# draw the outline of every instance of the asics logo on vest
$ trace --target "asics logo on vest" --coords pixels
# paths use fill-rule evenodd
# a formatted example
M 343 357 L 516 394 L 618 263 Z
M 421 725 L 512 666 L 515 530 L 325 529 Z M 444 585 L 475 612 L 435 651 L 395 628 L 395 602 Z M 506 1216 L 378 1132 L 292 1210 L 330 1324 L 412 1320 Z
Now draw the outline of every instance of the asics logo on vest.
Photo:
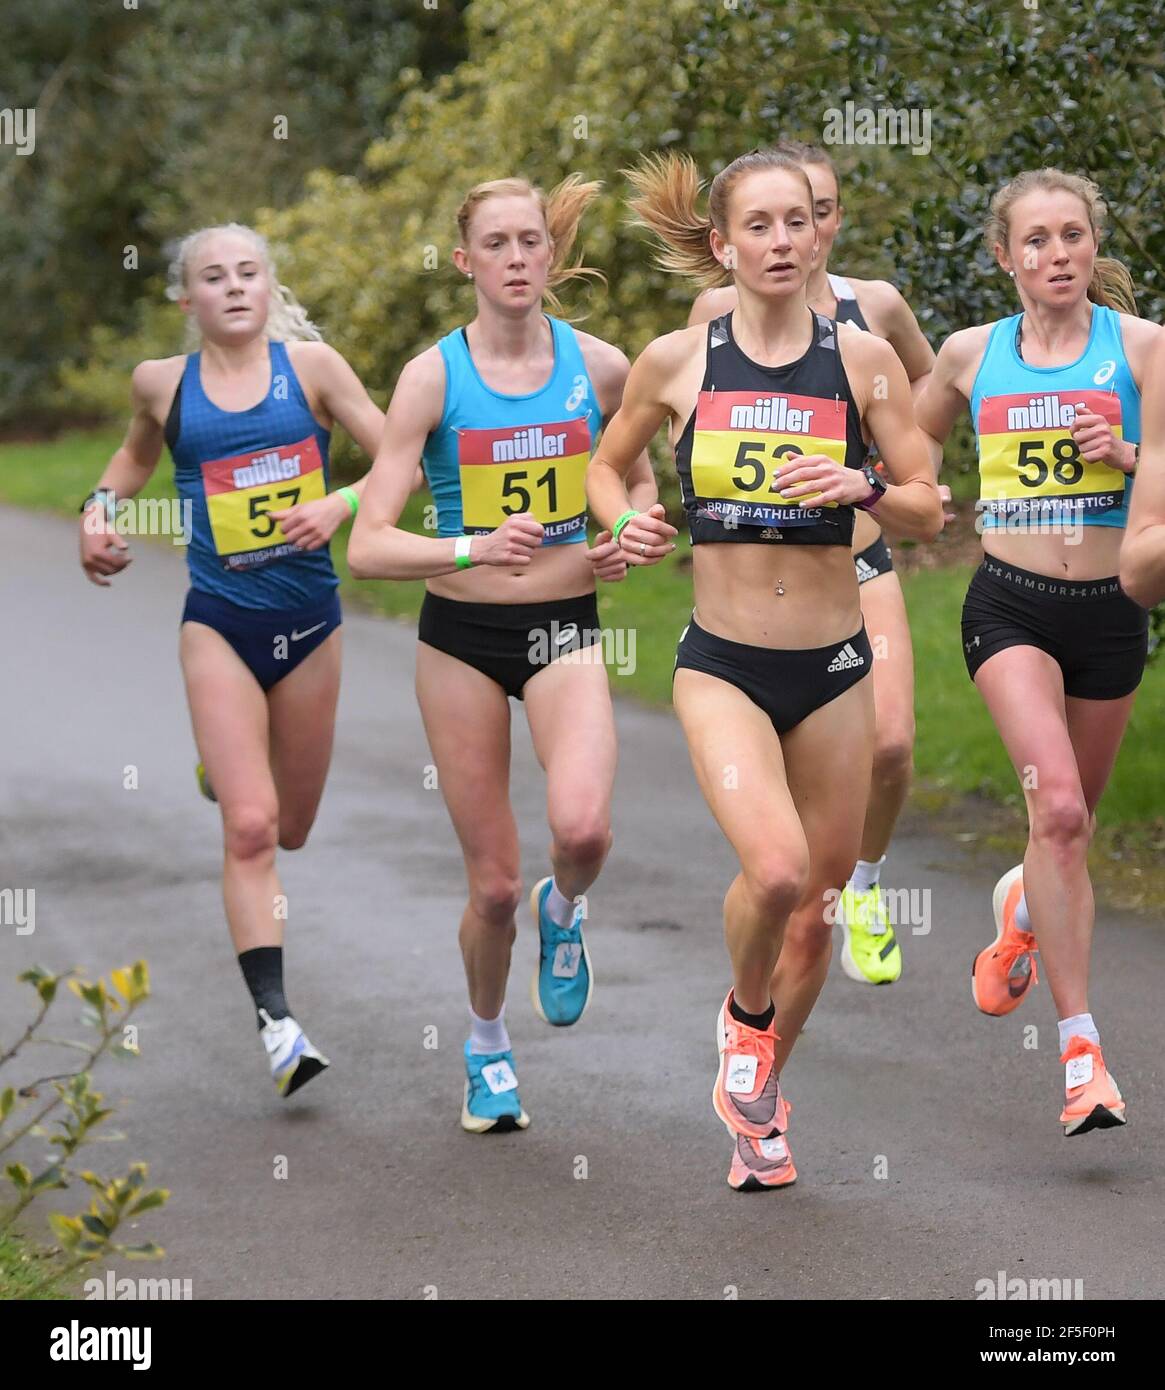
M 847 642 L 844 646 L 835 656 L 827 668 L 827 673 L 833 673 L 855 668 L 865 665 L 865 659 Z
M 1112 359 L 1104 361 L 1093 377 L 1093 384 L 1102 385 L 1108 382 L 1116 372 L 1116 362 Z
M 539 459 L 565 456 L 566 431 L 546 435 L 541 426 L 533 426 L 515 431 L 512 438 L 496 440 L 492 442 L 492 461 L 496 463 Z
M 588 395 L 588 381 L 585 375 L 579 374 L 574 377 L 570 394 L 564 403 L 564 410 L 569 411 L 576 409 Z
M 283 458 L 277 450 L 255 457 L 249 465 L 233 470 L 232 476 L 235 488 L 245 488 L 266 483 L 284 481 L 300 475 L 301 470 L 300 455 L 296 454 L 289 458 Z
M 1062 401 L 1058 395 L 1031 398 L 1027 406 L 1008 408 L 1008 430 L 1040 429 L 1071 426 L 1075 420 L 1077 405 Z
M 732 407 L 730 417 L 730 429 L 764 429 L 778 432 L 809 433 L 814 410 L 791 407 L 787 398 L 779 396 L 758 398 L 753 406 L 736 405 Z

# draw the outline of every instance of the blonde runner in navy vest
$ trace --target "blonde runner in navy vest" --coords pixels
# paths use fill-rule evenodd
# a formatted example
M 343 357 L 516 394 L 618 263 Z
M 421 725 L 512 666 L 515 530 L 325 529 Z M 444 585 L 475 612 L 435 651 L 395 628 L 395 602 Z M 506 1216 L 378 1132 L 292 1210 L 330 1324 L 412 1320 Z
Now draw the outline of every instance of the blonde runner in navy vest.
M 123 444 L 82 506 L 82 566 L 94 583 L 105 585 L 131 561 L 125 538 L 103 524 L 146 485 L 167 443 L 173 458 L 176 489 L 189 522 L 189 590 L 181 617 L 180 655 L 199 762 L 197 773 L 202 794 L 219 805 L 223 830 L 223 901 L 239 964 L 252 998 L 269 1067 L 280 1095 L 289 1096 L 328 1065 L 290 1012 L 283 984 L 284 897 L 276 870 L 276 849 L 300 849 L 314 821 L 329 767 L 340 675 L 340 608 L 328 543 L 356 507 L 365 482 L 329 493 L 329 436 L 336 420 L 370 453 L 376 448 L 384 418 L 344 359 L 327 344 L 276 276 L 264 240 L 246 226 L 202 228 L 181 242 L 171 267 L 170 293 L 188 316 L 189 354 L 140 363 L 133 375 L 134 416 Z

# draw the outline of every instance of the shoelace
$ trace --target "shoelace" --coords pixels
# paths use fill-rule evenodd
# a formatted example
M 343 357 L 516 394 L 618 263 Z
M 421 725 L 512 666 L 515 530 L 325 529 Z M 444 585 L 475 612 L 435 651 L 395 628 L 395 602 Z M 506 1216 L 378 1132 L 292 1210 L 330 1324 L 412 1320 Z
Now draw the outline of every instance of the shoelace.
M 1103 1066 L 1103 1060 L 1100 1048 L 1089 1040 L 1075 1034 L 1070 1040 L 1068 1046 L 1060 1058 L 1061 1063 L 1065 1064 L 1074 1059 L 1090 1054 Z
M 1007 936 L 996 951 L 996 957 L 1006 965 L 1006 975 L 1010 974 L 1020 956 L 1027 954 L 1030 958 L 1032 984 L 1039 984 L 1037 960 L 1038 948 L 1034 934 L 1021 932 L 1017 929 Z
M 729 1033 L 727 1051 L 733 1055 L 752 1055 L 758 1060 L 758 1076 L 761 1072 L 761 1063 L 765 1063 L 770 1070 L 774 1062 L 775 1050 L 775 1042 L 781 1040 L 778 1034 L 751 1028 L 734 1019 L 729 1012 L 726 1017 Z

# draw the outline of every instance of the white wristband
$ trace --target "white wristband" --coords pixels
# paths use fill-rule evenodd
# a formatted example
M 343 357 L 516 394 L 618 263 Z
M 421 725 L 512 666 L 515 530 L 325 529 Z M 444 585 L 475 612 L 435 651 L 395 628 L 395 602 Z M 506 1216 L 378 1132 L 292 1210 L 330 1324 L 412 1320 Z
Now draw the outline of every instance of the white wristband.
M 461 569 L 472 567 L 473 563 L 470 554 L 470 549 L 472 541 L 472 537 L 468 535 L 461 535 L 455 539 L 454 557 L 457 567 Z

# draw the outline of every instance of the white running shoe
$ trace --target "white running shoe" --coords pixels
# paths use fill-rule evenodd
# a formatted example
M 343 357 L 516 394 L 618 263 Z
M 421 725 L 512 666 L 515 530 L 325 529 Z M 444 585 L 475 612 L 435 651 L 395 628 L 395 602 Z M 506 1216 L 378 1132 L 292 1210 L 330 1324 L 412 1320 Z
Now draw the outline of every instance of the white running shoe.
M 272 1075 L 278 1090 L 283 1097 L 288 1097 L 321 1071 L 329 1066 L 329 1062 L 310 1042 L 298 1023 L 290 1016 L 277 1020 L 272 1020 L 266 1010 L 260 1009 L 259 1014 L 265 1020 L 260 1036 L 268 1056 Z

